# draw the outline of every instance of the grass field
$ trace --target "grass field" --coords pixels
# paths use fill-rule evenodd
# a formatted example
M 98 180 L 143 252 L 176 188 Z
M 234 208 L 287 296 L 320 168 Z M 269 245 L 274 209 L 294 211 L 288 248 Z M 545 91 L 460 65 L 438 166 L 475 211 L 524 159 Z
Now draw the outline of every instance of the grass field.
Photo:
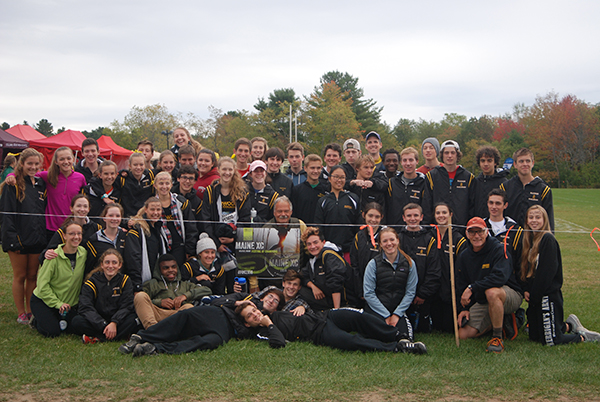
M 147 400 L 276 401 L 365 401 L 424 400 L 472 401 L 484 399 L 498 401 L 547 400 L 600 400 L 600 344 L 586 344 L 546 347 L 530 342 L 524 333 L 520 333 L 517 340 L 505 342 L 506 350 L 502 355 L 485 354 L 485 339 L 463 341 L 457 349 L 452 335 L 434 334 L 418 336 L 428 346 L 429 354 L 422 356 L 376 353 L 343 352 L 303 343 L 292 343 L 282 350 L 270 350 L 267 344 L 254 341 L 234 341 L 214 351 L 175 356 L 164 355 L 135 359 L 117 353 L 118 342 L 84 346 L 75 336 L 63 336 L 57 339 L 45 339 L 27 327 L 17 324 L 10 287 L 12 272 L 6 254 L 1 254 L 0 262 L 0 401 L 116 400 L 141 401 Z M 600 330 L 600 253 L 588 235 L 592 228 L 600 226 L 599 204 L 600 190 L 554 190 L 557 235 L 562 249 L 565 278 L 563 289 L 566 314 L 576 313 L 587 328 Z

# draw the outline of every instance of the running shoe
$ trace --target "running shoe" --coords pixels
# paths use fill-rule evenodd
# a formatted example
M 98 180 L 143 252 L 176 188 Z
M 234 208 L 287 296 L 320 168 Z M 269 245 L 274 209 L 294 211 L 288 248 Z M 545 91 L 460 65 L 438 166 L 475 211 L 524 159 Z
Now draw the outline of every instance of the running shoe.
M 503 343 L 501 339 L 497 337 L 493 337 L 487 344 L 487 348 L 486 351 L 489 352 L 497 353 L 498 354 L 503 352 L 504 351 L 504 347 Z
M 95 337 L 91 337 L 84 334 L 82 337 L 82 342 L 85 344 L 94 344 L 99 342 L 100 341 L 99 338 Z
M 132 353 L 134 349 L 138 344 L 142 343 L 142 339 L 140 336 L 136 334 L 132 334 L 129 341 L 118 348 L 119 352 L 123 354 L 128 354 Z
M 145 343 L 137 344 L 134 349 L 133 352 L 133 357 L 138 357 L 146 355 L 156 355 L 157 353 L 155 346 L 152 344 L 147 342 Z
M 406 353 L 419 354 L 427 354 L 427 349 L 424 343 L 420 342 L 412 342 L 407 339 L 403 339 L 398 342 L 396 348 L 396 352 Z
M 23 314 L 19 314 L 17 319 L 17 323 L 25 325 L 29 325 L 30 320 L 29 319 L 26 313 L 21 313 Z

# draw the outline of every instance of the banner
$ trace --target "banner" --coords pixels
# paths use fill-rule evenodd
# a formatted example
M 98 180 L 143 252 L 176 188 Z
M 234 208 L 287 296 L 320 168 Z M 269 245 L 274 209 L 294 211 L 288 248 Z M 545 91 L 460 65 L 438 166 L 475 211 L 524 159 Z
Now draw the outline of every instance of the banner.
M 238 275 L 255 275 L 261 278 L 282 278 L 289 267 L 299 271 L 298 264 L 300 254 L 301 236 L 300 228 L 296 226 L 287 227 L 268 224 L 263 227 L 242 227 L 238 226 L 236 244 L 236 257 L 238 264 Z

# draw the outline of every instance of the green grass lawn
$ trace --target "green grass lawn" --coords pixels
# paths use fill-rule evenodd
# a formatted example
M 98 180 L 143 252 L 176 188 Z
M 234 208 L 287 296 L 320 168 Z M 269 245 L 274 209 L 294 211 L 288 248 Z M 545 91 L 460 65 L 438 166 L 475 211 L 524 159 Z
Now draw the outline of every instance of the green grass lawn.
M 418 336 L 428 347 L 430 354 L 423 356 L 377 353 L 343 352 L 304 343 L 293 343 L 281 350 L 270 350 L 267 344 L 254 341 L 234 341 L 214 351 L 175 356 L 164 355 L 135 359 L 117 353 L 118 342 L 84 346 L 75 336 L 63 336 L 57 339 L 45 339 L 27 327 L 17 324 L 10 286 L 12 273 L 7 256 L 3 252 L 0 256 L 0 400 L 37 401 L 80 400 L 178 400 L 211 400 L 346 401 L 430 400 L 471 401 L 485 399 L 502 400 L 600 400 L 600 344 L 586 344 L 546 347 L 530 342 L 522 332 L 515 341 L 507 341 L 504 355 L 492 355 L 485 352 L 486 339 L 462 341 L 460 348 L 456 348 L 453 335 L 435 334 Z M 558 238 L 562 248 L 565 282 L 563 288 L 566 314 L 576 313 L 587 328 L 600 330 L 600 253 L 588 235 L 591 228 L 600 227 L 600 216 L 597 210 L 600 190 L 553 190 Z

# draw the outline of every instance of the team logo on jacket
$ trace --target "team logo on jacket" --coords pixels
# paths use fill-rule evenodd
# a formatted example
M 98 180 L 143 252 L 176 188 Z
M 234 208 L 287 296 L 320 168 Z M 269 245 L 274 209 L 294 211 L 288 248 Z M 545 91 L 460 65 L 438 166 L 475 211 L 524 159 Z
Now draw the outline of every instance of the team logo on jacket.
M 535 192 L 530 192 L 530 196 L 529 201 L 536 201 L 536 203 L 539 199 L 539 193 Z
M 490 268 L 490 264 L 489 263 L 487 264 L 483 264 L 481 268 L 482 269 L 488 269 Z
M 114 287 L 113 290 L 112 297 L 119 297 L 121 294 L 121 288 L 117 286 L 118 287 Z
M 457 186 L 456 184 L 456 188 L 463 188 L 461 189 L 467 188 L 466 181 L 467 180 L 456 180 Z
M 411 190 L 411 193 L 409 197 L 415 199 L 420 200 L 421 197 L 420 196 L 421 193 L 417 190 L 413 190 L 415 189 Z

